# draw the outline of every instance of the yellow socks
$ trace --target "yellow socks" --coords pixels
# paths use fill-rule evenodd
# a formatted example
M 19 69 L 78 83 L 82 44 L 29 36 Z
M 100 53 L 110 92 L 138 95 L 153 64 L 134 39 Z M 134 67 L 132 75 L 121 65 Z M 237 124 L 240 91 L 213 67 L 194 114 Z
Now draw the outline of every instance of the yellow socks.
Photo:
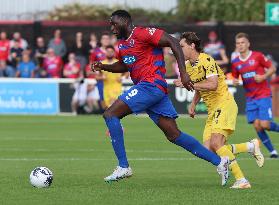
M 227 147 L 233 154 L 246 153 L 249 151 L 248 143 L 251 143 L 249 142 L 247 143 L 236 144 L 232 144 L 226 145 Z
M 230 166 L 232 173 L 236 179 L 237 180 L 244 178 L 244 176 L 238 164 L 234 155 L 230 149 L 228 149 L 227 145 L 225 145 L 223 146 L 216 151 L 217 154 L 222 157 L 224 156 L 228 156 L 230 160 Z

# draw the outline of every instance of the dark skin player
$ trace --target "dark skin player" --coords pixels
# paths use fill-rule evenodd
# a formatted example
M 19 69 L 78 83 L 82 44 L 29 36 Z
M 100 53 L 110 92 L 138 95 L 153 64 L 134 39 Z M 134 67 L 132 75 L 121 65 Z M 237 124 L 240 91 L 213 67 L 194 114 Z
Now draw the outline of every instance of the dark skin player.
M 188 74 L 186 73 L 184 56 L 178 40 L 174 38 L 168 34 L 164 32 L 159 42 L 158 47 L 170 47 L 172 50 L 177 60 L 183 86 L 189 91 L 193 91 L 193 84 Z M 118 39 L 127 39 L 130 35 L 134 27 L 132 21 L 115 15 L 110 18 L 111 29 L 112 33 L 117 36 Z M 180 131 L 177 126 L 175 119 L 163 116 L 160 116 L 157 126 L 163 131 L 168 140 L 173 141 L 180 135 Z M 104 118 L 116 117 L 120 119 L 132 113 L 131 109 L 122 100 L 118 99 L 103 113 Z M 128 72 L 128 68 L 120 61 L 116 62 L 116 63 L 109 65 L 102 64 L 101 62 L 94 62 L 91 66 L 92 71 L 98 71 L 102 70 L 114 73 L 123 73 Z

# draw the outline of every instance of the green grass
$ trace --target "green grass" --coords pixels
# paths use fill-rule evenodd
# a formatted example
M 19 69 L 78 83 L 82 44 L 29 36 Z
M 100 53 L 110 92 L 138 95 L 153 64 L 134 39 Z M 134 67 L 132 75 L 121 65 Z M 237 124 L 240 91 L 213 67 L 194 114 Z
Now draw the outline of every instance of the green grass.
M 0 198 L 0 204 L 74 204 L 105 204 L 161 204 L 234 204 L 279 204 L 279 160 L 266 160 L 265 166 L 261 169 L 257 167 L 255 161 L 247 154 L 243 154 L 238 157 L 241 166 L 246 176 L 252 184 L 252 190 L 230 190 L 229 187 L 234 181 L 232 176 L 227 187 L 221 187 L 219 178 L 214 167 L 208 163 L 194 157 L 188 153 L 168 142 L 160 131 L 148 118 L 131 116 L 123 120 L 127 152 L 134 174 L 132 178 L 111 184 L 104 183 L 103 177 L 111 173 L 116 164 L 109 138 L 105 136 L 105 125 L 101 117 L 83 116 L 79 117 L 47 116 L 0 116 Z M 46 166 L 54 172 L 54 180 L 52 186 L 47 189 L 41 189 L 33 188 L 29 183 L 29 173 L 37 166 Z M 195 136 L 200 140 L 203 132 L 204 118 L 193 119 L 185 118 L 179 118 L 178 123 L 181 129 Z M 246 122 L 245 117 L 238 117 L 237 130 L 230 140 L 234 143 L 247 141 L 255 136 L 254 130 Z M 273 141 L 279 149 L 279 133 L 269 133 Z M 267 151 L 263 148 L 265 155 L 268 156 Z

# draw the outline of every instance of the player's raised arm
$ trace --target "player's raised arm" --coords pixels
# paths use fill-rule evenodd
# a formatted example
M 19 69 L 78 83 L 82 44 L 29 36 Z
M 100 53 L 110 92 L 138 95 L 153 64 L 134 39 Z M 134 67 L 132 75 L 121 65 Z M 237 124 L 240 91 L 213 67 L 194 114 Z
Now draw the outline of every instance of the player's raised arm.
M 128 68 L 123 64 L 119 61 L 117 62 L 116 62 L 112 64 L 103 64 L 100 62 L 95 62 L 91 64 L 91 69 L 94 73 L 96 71 L 100 71 L 102 70 L 114 73 L 123 73 L 128 72 Z
M 165 32 L 164 32 L 159 41 L 158 46 L 163 47 L 170 47 L 172 50 L 176 58 L 178 64 L 180 75 L 181 81 L 185 88 L 192 91 L 194 89 L 193 84 L 187 72 L 186 73 L 185 63 L 185 59 L 181 48 L 178 40 L 171 36 Z
M 276 71 L 276 67 L 273 65 L 271 61 L 266 58 L 262 53 L 259 58 L 260 63 L 263 67 L 268 68 L 264 71 L 266 72 L 262 75 L 257 74 L 257 75 L 254 76 L 256 82 L 259 83 L 260 83 L 272 76 Z

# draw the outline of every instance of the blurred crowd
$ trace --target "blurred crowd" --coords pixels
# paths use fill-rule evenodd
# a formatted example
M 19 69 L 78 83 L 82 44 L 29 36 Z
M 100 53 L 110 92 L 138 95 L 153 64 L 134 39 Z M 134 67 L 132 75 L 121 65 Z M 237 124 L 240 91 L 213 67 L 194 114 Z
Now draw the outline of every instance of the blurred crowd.
M 101 61 L 106 59 L 106 46 L 113 46 L 115 49 L 116 56 L 118 51 L 116 37 L 107 33 L 103 33 L 99 40 L 94 33 L 91 33 L 89 41 L 84 41 L 83 33 L 78 31 L 75 35 L 75 39 L 74 43 L 70 45 L 66 45 L 60 29 L 54 31 L 53 37 L 48 42 L 42 37 L 37 37 L 35 46 L 30 46 L 29 42 L 24 39 L 19 32 L 15 32 L 10 40 L 8 37 L 6 32 L 2 31 L 0 35 L 0 77 L 12 77 L 35 78 L 96 78 L 95 74 L 91 72 L 89 64 L 90 61 Z M 230 79 L 230 61 L 235 58 L 238 54 L 237 50 L 234 51 L 229 58 L 226 53 L 226 47 L 219 39 L 217 33 L 211 30 L 208 34 L 208 40 L 204 45 L 204 52 L 212 56 L 227 75 L 227 78 Z M 172 53 L 170 48 L 164 48 L 164 54 L 166 66 L 166 78 L 175 78 L 179 75 L 177 63 Z M 272 56 L 266 55 L 273 61 Z
M 61 31 L 62 30 L 56 29 L 53 36 L 48 42 L 42 37 L 37 37 L 35 46 L 33 47 L 23 38 L 19 32 L 15 32 L 10 40 L 8 37 L 6 32 L 2 31 L 0 35 L 0 77 L 10 77 L 33 78 L 95 78 L 95 74 L 90 71 L 89 61 L 100 61 L 105 59 L 105 48 L 110 45 L 116 46 L 116 38 L 108 33 L 103 33 L 98 41 L 97 37 L 93 32 L 90 36 L 89 42 L 84 41 L 82 32 L 77 32 L 75 36 L 75 40 L 73 44 L 67 46 L 63 39 Z
M 114 100 L 107 97 L 107 99 L 103 96 L 111 90 L 104 88 L 104 81 L 113 81 L 120 82 L 120 78 L 129 78 L 129 74 L 125 74 L 116 78 L 108 74 L 100 73 L 93 73 L 90 68 L 90 62 L 101 61 L 114 62 L 118 53 L 117 40 L 115 36 L 106 32 L 102 33 L 99 39 L 93 32 L 90 35 L 89 41 L 85 41 L 82 32 L 76 32 L 74 43 L 67 45 L 64 40 L 60 29 L 54 31 L 53 36 L 48 42 L 42 37 L 37 37 L 35 46 L 30 45 L 19 32 L 14 32 L 10 40 L 4 30 L 0 34 L 0 77 L 37 78 L 64 78 L 81 79 L 87 78 L 97 80 L 97 86 L 88 84 L 81 80 L 74 85 L 75 91 L 72 101 L 72 108 L 73 112 L 78 112 L 79 108 L 82 108 L 84 112 L 90 112 L 93 110 L 101 110 L 106 108 Z M 239 54 L 236 49 L 229 58 L 227 55 L 225 46 L 219 39 L 215 31 L 208 32 L 208 40 L 204 45 L 204 52 L 212 56 L 216 61 L 225 73 L 228 79 L 232 79 L 230 71 L 230 62 Z M 177 78 L 179 75 L 179 69 L 175 58 L 170 48 L 163 48 L 166 68 L 166 78 Z M 279 83 L 278 73 L 272 77 L 271 82 Z M 279 65 L 272 58 L 272 56 L 267 55 L 273 62 L 275 66 Z M 119 94 L 121 89 L 118 89 L 117 94 Z M 178 34 L 173 36 L 179 38 Z M 112 87 L 117 87 L 115 83 Z

